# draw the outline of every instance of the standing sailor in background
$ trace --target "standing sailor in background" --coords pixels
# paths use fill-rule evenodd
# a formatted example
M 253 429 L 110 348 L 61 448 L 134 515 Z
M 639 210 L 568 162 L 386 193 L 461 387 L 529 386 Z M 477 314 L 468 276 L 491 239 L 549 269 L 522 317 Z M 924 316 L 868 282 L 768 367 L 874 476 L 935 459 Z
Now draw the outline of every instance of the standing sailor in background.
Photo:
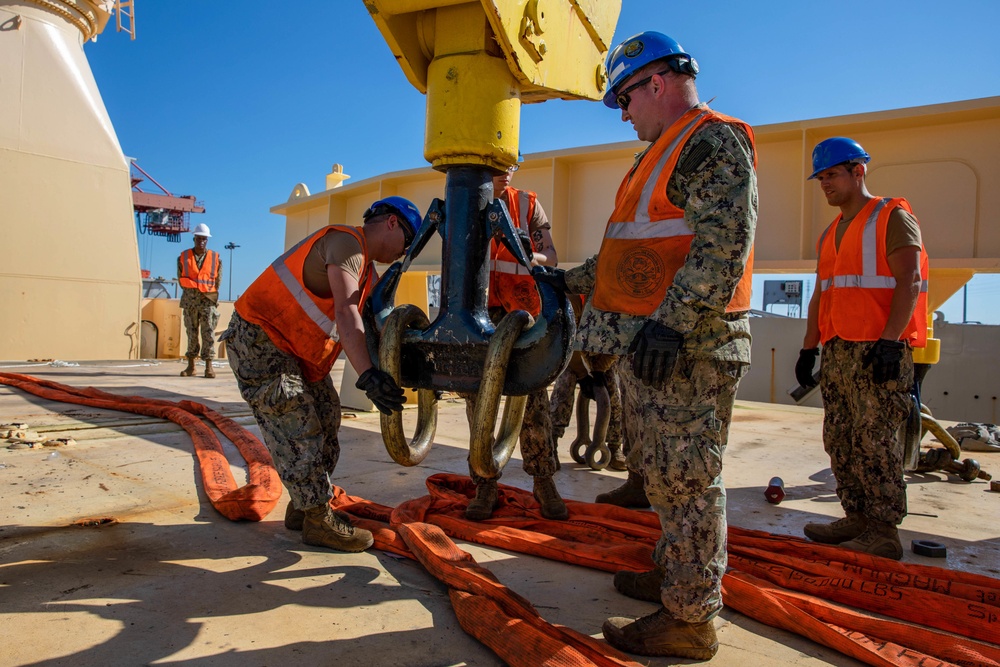
M 818 240 L 817 287 L 809 303 L 806 335 L 794 372 L 802 387 L 814 387 L 813 368 L 821 346 L 820 385 L 825 409 L 823 439 L 837 483 L 837 493 L 846 516 L 831 523 L 808 523 L 803 530 L 808 539 L 898 560 L 903 556 L 897 527 L 906 514 L 906 489 L 903 477 L 904 444 L 896 435 L 914 405 L 910 396 L 914 381 L 912 348 L 926 345 L 928 259 L 922 243 L 919 223 L 905 199 L 875 197 L 867 191 L 865 179 L 870 156 L 855 140 L 838 136 L 819 143 L 813 151 L 813 174 L 829 204 L 841 212 Z
M 696 85 L 697 63 L 674 39 L 657 32 L 645 32 L 625 40 L 608 58 L 609 86 L 603 103 L 620 111 L 622 120 L 631 122 L 640 140 L 649 142 L 621 183 L 599 254 L 561 276 L 571 292 L 592 294 L 580 322 L 581 348 L 625 357 L 620 365 L 627 438 L 633 441 L 628 468 L 641 474 L 646 498 L 659 517 L 662 533 L 652 555 L 655 568 L 648 572 L 618 571 L 613 583 L 622 594 L 662 604 L 656 612 L 636 620 L 619 617 L 604 622 L 604 637 L 617 648 L 642 655 L 710 659 L 719 649 L 713 620 L 722 609 L 721 582 L 726 569 L 726 494 L 721 472 L 737 387 L 750 365 L 749 311 L 753 245 L 757 216 L 757 189 L 753 132 L 745 122 L 720 114 L 699 101 Z
M 303 543 L 348 552 L 364 551 L 374 542 L 370 531 L 352 526 L 349 515 L 331 508 L 333 474 L 340 454 L 338 434 L 341 421 L 341 404 L 329 373 L 342 348 L 359 376 L 356 384 L 384 415 L 403 410 L 404 393 L 389 374 L 374 367 L 368 353 L 360 310 L 376 279 L 374 262 L 390 263 L 402 256 L 413 240 L 422 221 L 418 210 L 409 200 L 393 196 L 376 201 L 363 213 L 363 227 L 332 225 L 321 228 L 278 257 L 235 303 L 235 313 L 223 337 L 241 394 L 249 404 L 291 500 L 286 508 L 285 528 L 302 532 Z
M 545 518 L 560 520 L 568 519 L 568 511 L 556 487 L 553 476 L 558 468 L 547 387 L 528 394 L 522 427 L 519 438 L 524 471 L 533 477 L 533 493 Z M 506 204 L 532 266 L 556 266 L 558 259 L 551 233 L 551 225 L 534 192 L 510 187 L 511 176 L 519 169 L 515 163 L 504 172 L 493 177 L 494 196 Z M 529 268 L 520 265 L 513 255 L 495 239 L 491 241 L 488 307 L 490 318 L 497 324 L 507 312 L 524 309 L 535 318 L 542 312 L 540 298 Z M 470 467 L 470 476 L 476 484 L 476 495 L 467 506 L 466 518 L 481 521 L 490 517 L 498 501 L 498 478 L 482 479 Z M 475 409 L 475 395 L 463 394 L 470 423 Z
M 215 331 L 219 318 L 218 302 L 219 290 L 222 280 L 222 263 L 218 253 L 207 248 L 208 240 L 211 236 L 209 228 L 206 224 L 198 224 L 193 231 L 193 247 L 182 252 L 178 258 L 177 275 L 182 291 L 180 302 L 188 343 L 186 355 L 188 363 L 186 368 L 180 372 L 181 376 L 189 377 L 195 374 L 195 359 L 200 355 L 205 363 L 205 378 L 216 378 L 213 363 L 215 352 Z

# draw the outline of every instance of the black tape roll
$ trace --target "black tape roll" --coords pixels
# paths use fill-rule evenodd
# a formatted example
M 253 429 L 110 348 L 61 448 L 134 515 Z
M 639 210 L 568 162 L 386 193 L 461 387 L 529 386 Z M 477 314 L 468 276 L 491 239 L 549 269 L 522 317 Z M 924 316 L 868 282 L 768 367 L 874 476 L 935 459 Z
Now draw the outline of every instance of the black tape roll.
M 947 553 L 945 545 L 933 541 L 916 539 L 911 541 L 911 550 L 918 555 L 934 558 L 945 558 Z

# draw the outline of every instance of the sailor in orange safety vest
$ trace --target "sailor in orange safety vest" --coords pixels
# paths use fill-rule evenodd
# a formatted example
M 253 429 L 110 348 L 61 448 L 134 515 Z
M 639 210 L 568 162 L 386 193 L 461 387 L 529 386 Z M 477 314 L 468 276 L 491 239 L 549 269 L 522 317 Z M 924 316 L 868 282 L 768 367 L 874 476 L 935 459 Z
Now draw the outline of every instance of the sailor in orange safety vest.
M 222 264 L 218 253 L 207 248 L 208 240 L 211 236 L 209 227 L 203 223 L 196 226 L 193 232 L 193 247 L 182 252 L 178 258 L 177 275 L 182 291 L 180 302 L 187 340 L 187 367 L 180 372 L 181 376 L 189 377 L 195 374 L 195 359 L 200 355 L 205 363 L 204 377 L 209 378 L 216 377 L 213 366 L 215 354 L 215 331 L 219 318 L 218 301 L 222 275 Z
M 597 499 L 619 505 L 650 505 L 659 518 L 663 535 L 650 555 L 655 568 L 647 572 L 621 571 L 614 576 L 614 587 L 624 595 L 658 603 L 658 611 L 639 619 L 613 617 L 604 622 L 603 635 L 611 645 L 630 653 L 707 660 L 716 654 L 719 643 L 712 620 L 722 609 L 721 581 L 726 570 L 726 492 L 721 472 L 736 391 L 750 363 L 749 307 L 757 208 L 756 158 L 753 131 L 747 124 L 700 104 L 695 78 L 699 70 L 695 60 L 667 35 L 649 30 L 623 41 L 607 57 L 608 87 L 603 100 L 649 144 L 621 181 L 598 255 L 561 275 L 556 271 L 537 278 L 558 285 L 560 277 L 570 292 L 591 295 L 582 315 L 577 344 L 584 350 L 619 356 L 627 441 L 633 443 L 627 461 L 629 476 L 625 484 Z
M 399 258 L 414 239 L 422 219 L 415 205 L 400 196 L 377 200 L 364 214 L 362 227 L 333 225 L 321 228 L 278 257 L 237 301 L 229 328 L 224 334 L 230 363 L 242 396 L 252 409 L 265 443 L 291 499 L 285 512 L 285 527 L 302 533 L 303 543 L 351 552 L 366 550 L 374 542 L 370 531 L 354 527 L 345 514 L 331 510 L 331 479 L 340 454 L 338 435 L 342 407 L 329 373 L 342 348 L 359 377 L 356 384 L 385 415 L 402 409 L 405 394 L 389 374 L 374 367 L 369 357 L 360 311 L 376 278 L 374 262 L 389 263 Z
M 912 348 L 926 346 L 927 331 L 928 258 L 922 243 L 919 223 L 905 199 L 872 196 L 864 183 L 870 156 L 853 138 L 835 137 L 820 142 L 813 151 L 813 175 L 828 203 L 841 212 L 820 237 L 817 246 L 817 285 L 809 304 L 806 333 L 794 373 L 803 388 L 817 385 L 812 371 L 822 346 L 819 383 L 825 409 L 823 437 L 845 516 L 831 523 L 805 524 L 804 533 L 812 541 L 839 545 L 878 556 L 899 560 L 903 554 L 897 527 L 906 513 L 906 490 L 903 474 L 904 444 L 896 432 L 919 402 L 911 396 L 915 387 Z

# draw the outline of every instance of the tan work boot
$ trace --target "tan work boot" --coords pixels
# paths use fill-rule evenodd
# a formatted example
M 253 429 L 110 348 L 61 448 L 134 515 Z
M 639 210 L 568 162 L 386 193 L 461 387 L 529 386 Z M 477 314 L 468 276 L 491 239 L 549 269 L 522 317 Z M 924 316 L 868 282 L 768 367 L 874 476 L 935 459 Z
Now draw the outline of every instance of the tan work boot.
M 478 484 L 476 490 L 476 496 L 469 503 L 466 509 L 465 515 L 467 519 L 475 521 L 481 521 L 490 518 L 498 502 L 497 479 L 487 479 Z
M 302 539 L 305 544 L 325 547 L 340 551 L 351 552 L 360 552 L 369 548 L 373 543 L 373 535 L 369 530 L 354 527 L 345 513 L 332 510 L 327 504 L 307 508 L 304 512 Z
M 534 498 L 539 502 L 542 516 L 548 519 L 555 520 L 566 520 L 569 516 L 568 510 L 555 485 L 553 478 L 549 477 L 538 477 L 534 478 L 533 489 Z
M 188 357 L 187 360 L 188 363 L 186 368 L 180 372 L 180 376 L 186 377 L 190 377 L 194 375 L 195 371 L 195 359 L 191 357 Z
M 645 508 L 650 507 L 650 503 L 646 495 L 642 475 L 629 471 L 628 477 L 624 484 L 609 492 L 600 494 L 595 499 L 596 503 L 610 504 L 622 507 Z
M 215 378 L 216 376 L 212 360 L 207 360 L 204 375 L 205 378 Z
M 286 529 L 294 531 L 302 531 L 305 515 L 305 511 L 298 509 L 296 509 L 291 501 L 289 501 L 286 507 L 284 521 L 284 525 Z
M 623 471 L 627 470 L 627 465 L 626 458 L 623 451 L 621 443 L 614 443 L 609 445 L 609 447 L 611 454 L 608 466 L 610 469 L 618 471 Z
M 604 622 L 602 629 L 605 638 L 612 646 L 629 653 L 650 656 L 671 656 L 699 660 L 709 660 L 718 652 L 718 640 L 713 621 L 689 623 L 671 618 L 664 608 L 654 613 L 635 620 L 620 617 L 610 618 Z
M 614 575 L 614 587 L 621 593 L 631 598 L 657 603 L 661 603 L 661 588 L 666 573 L 661 567 L 657 567 L 652 570 L 644 572 L 620 571 Z
M 867 526 L 867 520 L 861 513 L 851 512 L 845 517 L 829 523 L 809 523 L 804 526 L 804 533 L 807 538 L 815 542 L 826 544 L 838 544 L 855 538 L 862 534 Z
M 845 548 L 899 561 L 903 556 L 903 551 L 896 526 L 890 523 L 872 520 L 868 522 L 866 530 L 856 538 L 849 541 L 842 542 L 840 546 Z

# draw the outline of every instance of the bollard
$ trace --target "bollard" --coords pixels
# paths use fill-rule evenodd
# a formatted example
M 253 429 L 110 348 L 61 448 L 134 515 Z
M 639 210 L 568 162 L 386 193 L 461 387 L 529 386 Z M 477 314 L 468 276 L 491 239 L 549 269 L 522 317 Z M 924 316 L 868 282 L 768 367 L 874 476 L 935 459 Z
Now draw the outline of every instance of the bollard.
M 785 493 L 783 487 L 783 480 L 779 477 L 772 477 L 766 489 L 764 494 L 767 501 L 772 504 L 779 504 L 785 496 Z

